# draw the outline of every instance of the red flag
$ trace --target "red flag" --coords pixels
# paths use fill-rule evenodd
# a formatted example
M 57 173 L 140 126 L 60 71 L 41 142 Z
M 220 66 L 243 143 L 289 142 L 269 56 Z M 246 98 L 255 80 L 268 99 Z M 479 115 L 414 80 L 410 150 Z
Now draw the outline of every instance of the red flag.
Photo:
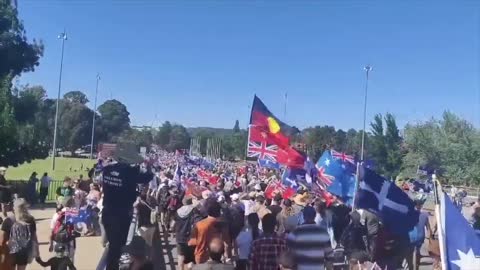
M 200 179 L 208 180 L 211 176 L 211 174 L 210 173 L 203 170 L 199 170 L 198 169 L 197 174 Z
M 279 132 L 275 133 L 271 133 L 268 129 L 261 125 L 257 125 L 253 124 L 249 126 L 249 137 L 251 141 L 258 142 L 265 142 L 269 144 L 274 144 L 279 146 L 280 147 L 287 147 L 289 144 L 289 138 Z
M 296 193 L 295 190 L 282 184 L 281 181 L 271 181 L 268 185 L 265 190 L 265 197 L 269 199 L 273 199 L 274 195 L 278 193 L 282 194 L 283 199 L 288 199 L 292 197 Z
M 289 146 L 289 147 L 281 149 L 278 149 L 277 154 L 277 162 L 288 167 L 293 168 L 302 168 L 302 170 L 305 166 L 305 159 L 304 155 L 303 155 L 295 149 Z
M 195 182 L 191 181 L 187 181 L 185 184 L 186 188 L 185 193 L 185 195 L 191 195 L 197 197 L 201 197 L 203 191 L 208 190 L 208 188 L 197 185 Z
M 218 176 L 211 176 L 208 178 L 208 182 L 212 185 L 217 185 L 219 178 Z

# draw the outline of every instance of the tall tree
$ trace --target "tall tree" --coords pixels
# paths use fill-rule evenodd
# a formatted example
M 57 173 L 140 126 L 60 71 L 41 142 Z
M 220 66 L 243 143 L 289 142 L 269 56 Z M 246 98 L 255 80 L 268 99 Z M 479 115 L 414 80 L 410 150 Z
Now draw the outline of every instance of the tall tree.
M 43 53 L 43 45 L 34 41 L 28 42 L 25 30 L 22 23 L 18 17 L 17 11 L 12 5 L 11 0 L 4 0 L 0 2 L 0 105 L 0 165 L 5 166 L 18 164 L 43 155 L 28 149 L 30 140 L 33 136 L 31 132 L 24 132 L 20 131 L 15 120 L 15 107 L 12 95 L 12 80 L 23 72 L 33 71 L 35 67 L 39 65 L 39 60 Z
M 89 144 L 91 140 L 91 133 L 92 125 L 93 111 L 83 104 L 74 102 L 70 102 L 67 100 L 62 100 L 60 104 L 60 110 L 58 126 L 59 146 L 74 153 L 73 152 L 82 146 Z
M 64 99 L 72 103 L 76 103 L 85 104 L 89 102 L 89 101 L 87 97 L 83 92 L 79 91 L 71 91 L 64 94 Z
M 43 44 L 34 40 L 30 43 L 27 39 L 26 34 L 22 21 L 18 17 L 18 12 L 12 5 L 10 0 L 2 0 L 0 3 L 0 55 L 0 78 L 5 79 L 7 76 L 12 79 L 24 72 L 33 71 L 35 67 L 39 65 L 39 60 L 43 55 Z M 6 87 L 10 84 L 10 80 L 2 81 Z
M 365 158 L 374 160 L 376 166 L 376 170 L 383 175 L 385 172 L 385 162 L 387 159 L 387 151 L 385 141 L 384 129 L 383 124 L 383 118 L 381 114 L 376 114 L 373 121 L 371 124 L 371 132 L 372 132 L 370 149 L 369 156 Z
M 129 112 L 124 104 L 117 100 L 113 99 L 114 100 L 108 100 L 98 107 L 98 111 L 100 115 L 98 122 L 99 130 L 103 140 L 108 140 L 118 136 L 126 130 L 130 129 L 130 123 Z
M 172 131 L 172 126 L 170 122 L 168 121 L 167 121 L 163 123 L 163 124 L 159 129 L 156 135 L 155 136 L 154 142 L 160 146 L 160 147 L 165 148 L 168 144 L 170 140 L 170 135 Z
M 385 123 L 386 127 L 385 136 L 385 146 L 387 153 L 387 158 L 385 161 L 384 168 L 387 175 L 391 177 L 398 175 L 400 171 L 402 164 L 402 148 L 401 150 L 402 139 L 400 136 L 398 127 L 397 127 L 395 119 L 393 115 L 388 112 L 385 116 Z
M 236 133 L 240 132 L 240 127 L 238 119 L 237 121 L 236 119 L 235 124 L 233 130 L 234 133 Z
M 181 125 L 173 125 L 171 131 L 169 144 L 167 146 L 167 150 L 172 151 L 179 149 L 188 149 L 190 144 L 190 137 L 185 127 Z

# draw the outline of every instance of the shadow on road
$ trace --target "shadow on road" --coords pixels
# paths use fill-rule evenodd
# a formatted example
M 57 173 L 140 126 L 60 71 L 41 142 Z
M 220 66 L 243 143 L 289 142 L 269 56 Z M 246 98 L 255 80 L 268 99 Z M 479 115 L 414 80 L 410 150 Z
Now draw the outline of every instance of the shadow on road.
M 168 232 L 164 232 L 157 228 L 154 239 L 153 246 L 155 257 L 153 258 L 153 262 L 156 270 L 176 270 L 176 252 L 173 250 L 177 247 L 174 244 L 170 243 L 169 234 Z

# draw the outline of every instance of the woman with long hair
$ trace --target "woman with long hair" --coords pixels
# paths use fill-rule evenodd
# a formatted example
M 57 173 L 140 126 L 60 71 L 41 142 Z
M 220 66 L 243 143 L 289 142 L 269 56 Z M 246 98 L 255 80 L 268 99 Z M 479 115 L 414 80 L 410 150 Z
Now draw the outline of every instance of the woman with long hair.
M 10 229 L 10 237 L 8 243 L 9 251 L 12 257 L 12 263 L 14 267 L 13 269 L 20 270 L 25 270 L 27 265 L 31 263 L 35 257 L 39 256 L 38 244 L 38 240 L 36 232 L 36 225 L 34 217 L 28 213 L 28 206 L 26 202 L 22 197 L 14 201 L 14 210 L 15 220 Z
M 236 263 L 236 270 L 243 270 L 247 269 L 248 262 L 248 258 L 250 253 L 250 249 L 253 241 L 260 237 L 259 223 L 260 221 L 257 213 L 252 213 L 247 216 L 247 222 L 244 228 L 236 238 L 235 243 L 236 254 L 238 254 L 238 259 Z

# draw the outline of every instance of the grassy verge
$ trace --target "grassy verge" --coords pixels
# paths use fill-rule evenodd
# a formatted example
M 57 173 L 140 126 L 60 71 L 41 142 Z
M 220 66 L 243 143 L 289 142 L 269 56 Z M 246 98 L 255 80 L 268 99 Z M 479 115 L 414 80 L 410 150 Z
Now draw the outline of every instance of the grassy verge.
M 85 159 L 81 158 L 74 158 L 56 157 L 56 170 L 52 172 L 52 158 L 43 159 L 39 159 L 35 160 L 30 163 L 25 163 L 17 167 L 9 167 L 7 171 L 6 176 L 7 180 L 28 180 L 32 172 L 37 172 L 39 178 L 46 172 L 55 180 L 63 180 L 64 177 L 68 176 L 73 178 L 77 178 L 82 173 L 85 177 L 88 173 L 87 169 L 92 168 L 96 160 Z

